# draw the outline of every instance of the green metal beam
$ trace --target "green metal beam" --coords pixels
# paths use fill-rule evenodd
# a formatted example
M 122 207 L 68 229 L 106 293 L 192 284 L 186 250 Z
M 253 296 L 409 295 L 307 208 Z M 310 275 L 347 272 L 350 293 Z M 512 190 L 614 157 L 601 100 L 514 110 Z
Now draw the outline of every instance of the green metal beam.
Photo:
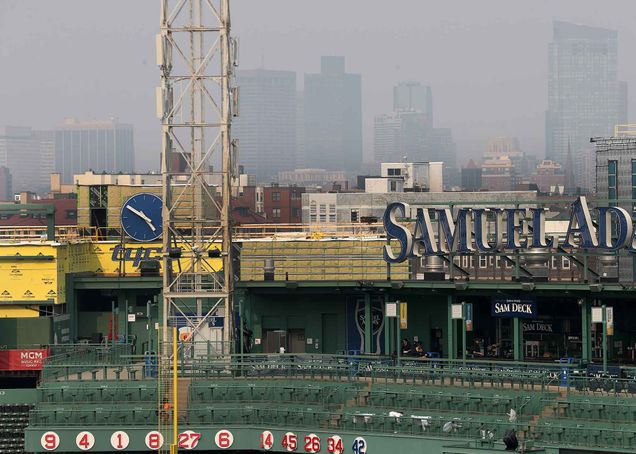
M 447 328 L 447 357 L 454 360 L 456 351 L 454 343 L 454 336 L 455 326 L 454 321 L 452 318 L 452 305 L 455 298 L 451 295 L 447 295 L 447 302 L 448 314 L 447 318 L 448 323 Z
M 592 361 L 591 330 L 591 302 L 589 297 L 585 297 L 582 302 L 581 309 L 582 331 L 582 360 L 588 363 Z
M 371 309 L 371 296 L 369 293 L 365 293 L 364 298 L 364 311 L 365 317 L 364 340 L 364 354 L 372 354 L 372 333 L 373 327 Z
M 74 289 L 93 289 L 97 290 L 102 289 L 162 289 L 162 280 L 161 276 L 144 277 L 138 276 L 115 277 L 83 276 L 75 276 L 74 279 Z
M 514 361 L 523 361 L 523 335 L 521 322 L 521 318 L 515 317 L 513 320 L 513 343 Z

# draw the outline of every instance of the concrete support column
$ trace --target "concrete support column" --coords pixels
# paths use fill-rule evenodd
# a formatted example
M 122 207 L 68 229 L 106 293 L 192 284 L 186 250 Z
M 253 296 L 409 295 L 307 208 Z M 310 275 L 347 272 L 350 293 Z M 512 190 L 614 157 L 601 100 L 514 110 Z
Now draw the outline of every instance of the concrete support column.
M 446 338 L 447 338 L 446 346 L 448 359 L 456 359 L 456 352 L 454 340 L 455 336 L 455 326 L 454 321 L 452 317 L 452 305 L 454 301 L 454 297 L 452 295 L 448 295 L 447 299 L 448 313 L 448 321 Z
M 586 296 L 582 301 L 581 307 L 582 333 L 582 361 L 589 363 L 592 361 L 591 317 L 591 300 Z
M 513 319 L 513 341 L 514 361 L 523 361 L 523 343 L 522 320 L 518 316 Z
M 371 309 L 371 296 L 367 292 L 364 296 L 365 310 L 365 318 L 364 341 L 364 354 L 372 354 L 372 333 L 373 327 Z

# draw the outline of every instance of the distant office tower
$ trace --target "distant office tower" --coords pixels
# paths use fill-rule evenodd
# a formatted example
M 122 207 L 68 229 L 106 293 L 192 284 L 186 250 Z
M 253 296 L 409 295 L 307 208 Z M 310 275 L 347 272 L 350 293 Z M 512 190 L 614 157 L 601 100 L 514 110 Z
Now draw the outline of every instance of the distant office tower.
M 471 159 L 467 165 L 467 166 L 461 169 L 461 187 L 463 191 L 467 191 L 472 192 L 479 191 L 482 187 L 482 169 Z
M 4 166 L 0 166 L 0 201 L 3 202 L 13 201 L 12 178 L 9 167 Z
M 589 141 L 591 137 L 612 135 L 615 124 L 627 123 L 627 110 L 626 103 L 627 85 L 623 82 L 619 82 L 617 76 L 617 35 L 616 31 L 555 21 L 553 25 L 554 35 L 549 47 L 548 108 L 546 115 L 546 158 L 565 164 L 567 158 L 568 146 L 571 146 L 574 162 L 584 150 L 590 148 Z
M 387 162 L 420 160 L 424 156 L 427 140 L 427 135 L 431 129 L 425 113 L 413 111 L 396 111 L 389 114 L 378 115 L 374 119 L 374 157 L 376 162 Z
M 345 73 L 345 57 L 321 57 L 321 72 L 317 74 L 304 74 L 304 98 L 305 167 L 322 168 L 330 170 L 340 169 L 350 171 L 358 171 L 362 160 L 362 128 L 361 75 Z
M 393 105 L 394 109 L 392 113 L 377 115 L 374 119 L 374 158 L 376 163 L 391 161 L 422 161 L 431 162 L 435 161 L 444 162 L 444 182 L 447 187 L 459 185 L 459 173 L 456 168 L 456 148 L 450 128 L 433 128 L 433 111 L 431 88 L 416 82 L 402 82 L 393 88 L 394 101 Z
M 53 171 L 53 133 L 49 131 L 34 131 L 29 127 L 7 127 L 0 127 L 0 166 L 5 166 L 10 170 L 13 184 L 13 191 L 17 192 L 28 191 L 44 194 L 49 190 L 50 175 Z
M 73 175 L 88 171 L 113 173 L 117 172 L 128 173 L 134 173 L 134 153 L 133 126 L 129 124 L 122 124 L 114 120 L 80 122 L 74 119 L 67 119 L 55 132 L 55 171 L 61 174 L 63 183 L 72 183 Z
M 239 161 L 244 167 L 247 173 L 256 175 L 258 181 L 267 183 L 276 181 L 278 171 L 296 168 L 296 73 L 291 71 L 281 71 L 261 69 L 238 71 L 236 80 L 240 90 L 240 113 L 233 123 L 232 135 L 239 139 Z
M 409 81 L 401 82 L 393 88 L 393 111 L 417 111 L 426 115 L 429 123 L 433 124 L 433 115 L 432 92 L 430 86 L 423 85 L 419 82 Z

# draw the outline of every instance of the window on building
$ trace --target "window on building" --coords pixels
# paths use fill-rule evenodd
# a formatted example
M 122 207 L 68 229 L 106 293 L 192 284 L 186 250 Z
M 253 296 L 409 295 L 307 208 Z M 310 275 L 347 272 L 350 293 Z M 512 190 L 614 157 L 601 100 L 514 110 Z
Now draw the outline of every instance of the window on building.
M 327 221 L 327 215 L 326 208 L 326 204 L 320 204 L 319 209 L 319 222 L 324 223 L 328 222 Z
M 299 208 L 293 208 L 292 211 L 292 217 L 296 219 L 300 219 L 301 217 L 301 209 Z
M 310 222 L 313 223 L 317 222 L 317 205 L 315 201 L 311 201 L 310 204 Z
M 608 200 L 617 200 L 617 160 L 609 160 L 608 163 Z
M 294 189 L 291 193 L 291 200 L 300 200 L 301 198 L 301 194 L 299 191 L 295 190 Z
M 281 210 L 278 208 L 273 208 L 272 211 L 272 217 L 275 219 L 280 219 L 281 215 Z
M 66 218 L 69 219 L 76 219 L 77 217 L 77 211 L 75 210 L 66 210 Z
M 272 200 L 273 202 L 277 202 L 280 201 L 280 192 L 272 192 Z
M 395 181 L 390 181 L 390 192 L 396 192 L 397 190 L 397 182 Z
M 352 223 L 356 223 L 359 222 L 359 210 L 357 209 L 353 209 L 351 210 L 350 219 Z
M 329 207 L 329 222 L 331 223 L 335 223 L 336 221 L 336 205 L 334 204 L 330 204 Z
M 388 172 L 388 176 L 400 176 L 401 174 L 401 169 L 399 168 L 389 168 L 387 174 Z

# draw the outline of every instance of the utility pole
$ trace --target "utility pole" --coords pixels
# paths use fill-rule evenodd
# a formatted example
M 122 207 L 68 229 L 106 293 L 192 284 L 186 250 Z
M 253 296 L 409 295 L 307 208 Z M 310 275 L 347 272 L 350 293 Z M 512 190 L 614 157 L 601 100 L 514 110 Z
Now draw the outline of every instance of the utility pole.
M 161 85 L 157 90 L 157 112 L 162 124 L 163 276 L 162 337 L 165 345 L 169 345 L 169 326 L 176 326 L 176 317 L 189 328 L 192 341 L 211 341 L 206 336 L 207 323 L 213 315 L 224 314 L 224 353 L 232 353 L 233 330 L 233 283 L 231 221 L 231 191 L 235 165 L 233 145 L 230 134 L 233 107 L 237 102 L 232 82 L 237 53 L 235 43 L 230 37 L 230 17 L 229 0 L 161 0 L 161 16 L 160 33 L 157 37 L 157 62 L 161 72 Z

